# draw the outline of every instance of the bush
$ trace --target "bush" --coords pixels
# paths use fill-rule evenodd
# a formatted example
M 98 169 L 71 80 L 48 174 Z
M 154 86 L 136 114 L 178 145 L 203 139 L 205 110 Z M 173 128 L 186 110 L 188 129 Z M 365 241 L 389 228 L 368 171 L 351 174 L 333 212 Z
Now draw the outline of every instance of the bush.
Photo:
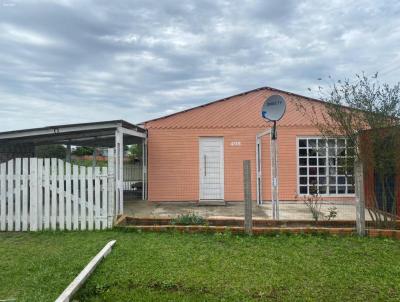
M 78 156 L 91 155 L 93 154 L 94 150 L 94 148 L 90 147 L 80 147 L 82 146 L 78 147 L 77 146 L 76 150 L 73 151 L 73 154 Z
M 36 148 L 36 156 L 40 158 L 52 158 L 65 159 L 66 155 L 66 148 L 62 145 L 42 145 L 37 147 Z
M 206 222 L 206 220 L 201 216 L 194 213 L 191 213 L 187 214 L 183 214 L 179 215 L 175 218 L 171 220 L 171 224 L 176 225 L 204 225 Z

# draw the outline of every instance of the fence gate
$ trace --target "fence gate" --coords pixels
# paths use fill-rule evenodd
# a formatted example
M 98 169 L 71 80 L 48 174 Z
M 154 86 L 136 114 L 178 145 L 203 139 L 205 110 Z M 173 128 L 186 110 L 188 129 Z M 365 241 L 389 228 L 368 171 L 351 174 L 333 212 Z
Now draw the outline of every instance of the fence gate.
M 104 229 L 112 226 L 114 217 L 114 196 L 115 192 L 113 171 L 114 171 L 113 161 L 109 160 L 108 168 L 77 166 L 56 158 L 16 158 L 0 165 L 0 231 L 71 230 L 83 230 Z

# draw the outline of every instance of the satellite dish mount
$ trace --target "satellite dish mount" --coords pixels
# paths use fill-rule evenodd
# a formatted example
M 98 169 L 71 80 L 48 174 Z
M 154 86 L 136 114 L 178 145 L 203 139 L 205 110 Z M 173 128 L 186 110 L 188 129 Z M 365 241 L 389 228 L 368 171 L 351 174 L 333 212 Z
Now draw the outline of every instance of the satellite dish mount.
M 272 95 L 266 99 L 262 107 L 262 116 L 265 120 L 269 122 L 273 122 L 271 137 L 275 141 L 277 137 L 276 128 L 277 121 L 278 121 L 282 118 L 285 113 L 286 109 L 286 104 L 285 100 L 282 96 L 278 95 Z
M 277 122 L 282 118 L 285 113 L 286 109 L 286 104 L 285 100 L 282 96 L 278 95 L 272 95 L 267 98 L 264 103 L 262 107 L 261 113 L 263 118 L 268 122 L 274 122 L 271 131 L 270 129 L 271 141 L 271 171 L 272 203 L 273 219 L 279 220 L 279 209 L 278 186 L 278 168 L 277 145 L 276 141 L 277 137 Z

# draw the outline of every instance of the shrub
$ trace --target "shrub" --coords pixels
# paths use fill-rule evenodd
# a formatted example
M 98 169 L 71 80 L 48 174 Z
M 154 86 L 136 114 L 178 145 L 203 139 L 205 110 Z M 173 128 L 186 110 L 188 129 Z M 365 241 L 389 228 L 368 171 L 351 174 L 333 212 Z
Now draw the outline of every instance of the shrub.
M 171 224 L 176 225 L 204 225 L 206 222 L 206 220 L 201 216 L 194 213 L 190 213 L 186 214 L 183 214 L 179 215 L 175 218 L 171 220 Z
M 62 145 L 41 145 L 36 148 L 36 156 L 40 158 L 54 158 L 65 159 L 66 155 L 66 148 Z
M 88 155 L 92 155 L 94 151 L 94 148 L 92 147 L 84 147 L 80 146 L 76 148 L 73 152 L 74 155 L 81 156 Z
M 329 207 L 328 209 L 328 213 L 329 214 L 325 215 L 325 217 L 329 222 L 332 218 L 333 220 L 337 215 L 337 208 L 333 206 L 334 207 Z
M 306 195 L 303 200 L 305 204 L 309 209 L 311 213 L 312 217 L 315 221 L 318 221 L 320 217 L 321 213 L 321 198 L 317 189 L 314 185 L 310 191 L 310 195 Z

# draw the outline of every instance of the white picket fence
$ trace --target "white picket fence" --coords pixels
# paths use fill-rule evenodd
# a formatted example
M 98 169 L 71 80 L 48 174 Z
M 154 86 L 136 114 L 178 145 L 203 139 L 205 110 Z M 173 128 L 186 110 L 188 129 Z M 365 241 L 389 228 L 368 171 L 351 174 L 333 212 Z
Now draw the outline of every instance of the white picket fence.
M 84 230 L 103 229 L 111 227 L 114 219 L 114 182 L 112 178 L 112 164 L 108 168 L 76 166 L 59 159 L 23 158 L 16 158 L 0 165 L 0 231 L 71 230 Z

